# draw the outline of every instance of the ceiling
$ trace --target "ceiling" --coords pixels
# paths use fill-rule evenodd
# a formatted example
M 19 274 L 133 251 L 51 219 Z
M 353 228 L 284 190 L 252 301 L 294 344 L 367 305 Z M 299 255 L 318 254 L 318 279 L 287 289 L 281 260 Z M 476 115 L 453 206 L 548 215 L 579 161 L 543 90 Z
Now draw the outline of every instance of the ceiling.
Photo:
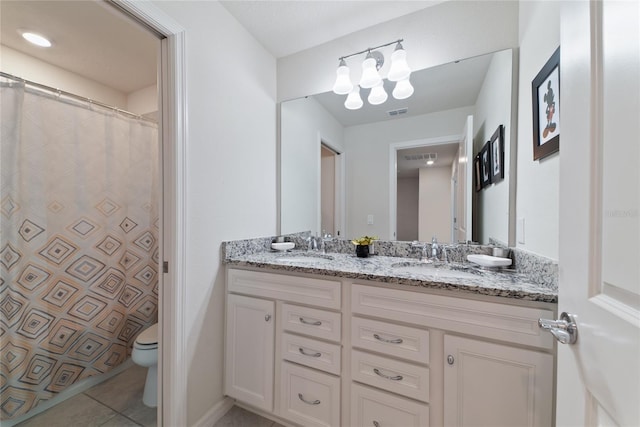
M 407 149 L 397 151 L 397 178 L 411 178 L 419 176 L 419 169 L 424 168 L 431 168 L 446 167 L 450 169 L 457 154 L 458 148 L 458 143 L 445 144 L 426 146 Z M 435 163 L 431 166 L 426 165 L 426 158 L 428 154 L 435 158 Z
M 156 84 L 157 72 L 157 61 L 156 57 L 159 47 L 159 39 L 141 26 L 104 2 L 88 1 L 52 1 L 0 1 L 1 14 L 0 39 L 3 45 L 56 66 L 91 79 L 125 94 Z M 32 31 L 43 35 L 50 39 L 53 45 L 49 48 L 37 47 L 25 41 L 21 36 L 21 30 Z
M 346 35 L 414 12 L 443 2 L 445 0 L 379 1 L 368 1 L 364 0 L 346 1 L 319 0 L 315 1 L 282 1 L 278 0 L 240 1 L 236 0 L 219 2 L 277 59 L 317 46 Z

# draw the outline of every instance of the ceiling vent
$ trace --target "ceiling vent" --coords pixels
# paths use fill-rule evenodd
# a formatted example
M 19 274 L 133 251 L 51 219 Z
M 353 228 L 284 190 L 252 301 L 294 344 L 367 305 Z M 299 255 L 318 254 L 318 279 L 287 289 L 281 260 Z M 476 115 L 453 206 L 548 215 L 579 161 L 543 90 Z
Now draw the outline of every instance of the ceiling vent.
M 398 109 L 389 111 L 386 112 L 391 116 L 397 116 L 402 114 L 406 114 L 408 112 L 408 108 L 406 107 Z

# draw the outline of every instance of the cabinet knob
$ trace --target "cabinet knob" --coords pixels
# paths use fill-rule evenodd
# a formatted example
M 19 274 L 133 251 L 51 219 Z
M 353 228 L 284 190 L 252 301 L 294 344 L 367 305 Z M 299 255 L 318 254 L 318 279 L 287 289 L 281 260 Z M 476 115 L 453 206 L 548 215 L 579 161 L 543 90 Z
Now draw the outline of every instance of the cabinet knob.
M 272 316 L 270 314 L 266 314 L 268 315 L 265 315 L 265 321 L 268 322 L 269 322 Z
M 449 365 L 453 365 L 455 360 L 453 356 L 452 355 L 448 355 L 447 358 L 447 362 Z

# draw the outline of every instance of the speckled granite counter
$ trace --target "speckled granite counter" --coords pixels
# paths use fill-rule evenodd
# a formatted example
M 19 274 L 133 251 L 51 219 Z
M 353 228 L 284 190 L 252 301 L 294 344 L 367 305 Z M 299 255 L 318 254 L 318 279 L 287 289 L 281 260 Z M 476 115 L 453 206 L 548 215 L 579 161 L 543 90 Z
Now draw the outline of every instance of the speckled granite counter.
M 271 270 L 275 272 L 284 271 L 374 281 L 390 284 L 417 286 L 428 289 L 438 289 L 532 301 L 557 302 L 557 288 L 544 283 L 536 283 L 527 275 L 513 271 L 506 272 L 483 270 L 473 267 L 468 263 L 453 263 L 446 265 L 439 265 L 435 268 L 418 266 L 419 261 L 411 258 L 376 255 L 368 258 L 357 258 L 355 254 L 339 253 L 328 253 L 324 256 L 319 252 L 295 251 L 283 253 L 264 250 L 251 253 L 228 253 L 223 256 L 223 263 L 232 266 L 255 267 Z M 453 271 L 459 271 L 462 277 L 457 277 Z M 404 270 L 400 267 L 413 267 Z

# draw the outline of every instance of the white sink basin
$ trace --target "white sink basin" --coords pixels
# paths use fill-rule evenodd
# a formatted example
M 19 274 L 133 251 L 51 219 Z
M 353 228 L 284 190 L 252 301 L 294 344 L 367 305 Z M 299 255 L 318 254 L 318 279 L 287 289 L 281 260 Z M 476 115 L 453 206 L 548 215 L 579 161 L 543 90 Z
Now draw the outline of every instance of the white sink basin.
M 416 262 L 414 263 L 400 263 L 392 265 L 393 271 L 400 273 L 414 275 L 426 275 L 445 278 L 478 278 L 479 273 L 471 271 L 467 271 L 467 268 L 457 266 L 453 266 L 445 264 L 421 263 Z
M 301 263 L 308 264 L 322 264 L 330 262 L 333 260 L 333 257 L 324 255 L 304 254 L 296 254 L 294 255 L 290 255 L 278 257 L 275 261 L 279 263 L 292 264 L 297 264 Z

